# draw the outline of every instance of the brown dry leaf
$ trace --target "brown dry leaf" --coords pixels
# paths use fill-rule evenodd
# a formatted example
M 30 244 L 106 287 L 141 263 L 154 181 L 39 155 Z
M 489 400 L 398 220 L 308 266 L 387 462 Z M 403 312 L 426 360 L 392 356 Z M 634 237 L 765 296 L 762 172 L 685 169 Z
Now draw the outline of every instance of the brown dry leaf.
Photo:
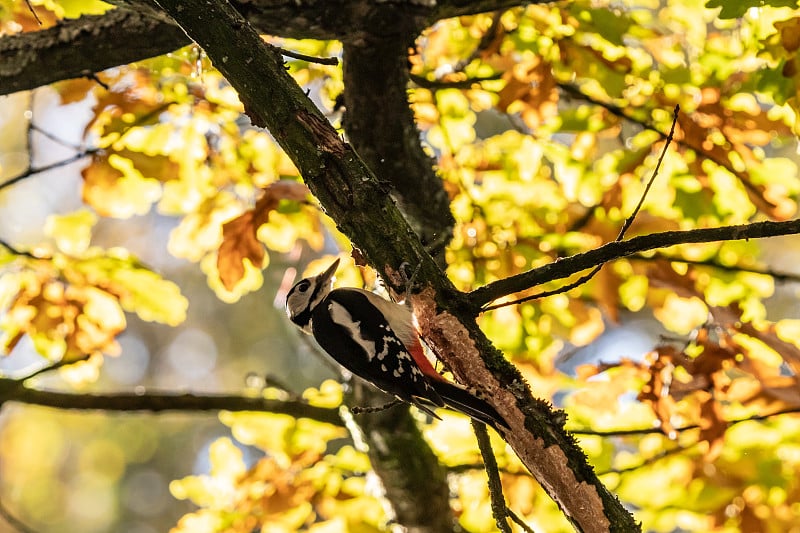
M 91 163 L 83 169 L 81 173 L 84 181 L 82 191 L 82 196 L 84 203 L 93 207 L 101 216 L 112 216 L 108 207 L 108 203 L 109 196 L 117 196 L 109 191 L 114 191 L 117 181 L 124 176 L 120 171 L 110 165 L 106 156 L 102 155 L 94 155 L 92 159 Z
M 125 218 L 135 215 L 142 215 L 147 213 L 154 202 L 161 197 L 161 186 L 155 179 L 143 177 L 139 171 L 134 167 L 132 161 L 115 153 L 93 154 L 91 163 L 82 170 L 83 183 L 82 196 L 85 203 L 92 206 L 99 215 L 108 217 Z
M 285 531 L 303 524 L 314 518 L 313 510 L 309 504 L 317 496 L 319 489 L 315 484 L 313 478 L 303 475 L 307 468 L 320 459 L 319 454 L 307 452 L 287 465 L 283 465 L 274 457 L 263 458 L 237 480 L 237 498 L 233 505 L 236 517 L 227 531 L 248 532 L 256 530 Z
M 499 100 L 497 106 L 500 111 L 507 112 L 509 107 L 516 102 L 520 102 L 522 106 L 521 115 L 526 124 L 531 128 L 535 128 L 557 114 L 557 110 L 559 97 L 555 80 L 552 74 L 551 64 L 535 57 L 530 60 L 515 64 L 511 70 L 506 71 L 503 75 L 506 85 L 498 94 Z
M 622 281 L 618 275 L 614 273 L 613 268 L 606 264 L 601 269 L 596 276 L 594 281 L 597 291 L 595 299 L 602 310 L 604 315 L 615 323 L 619 323 L 619 310 L 621 306 L 619 294 L 619 288 Z
M 775 133 L 786 135 L 792 134 L 790 129 L 780 121 L 770 119 L 760 107 L 745 111 L 735 111 L 723 106 L 720 100 L 721 93 L 719 88 L 707 88 L 702 90 L 702 103 L 694 113 L 678 115 L 679 132 L 676 137 L 684 144 L 729 171 L 739 179 L 753 204 L 764 213 L 776 220 L 785 220 L 793 216 L 796 207 L 793 200 L 764 185 L 754 183 L 748 172 L 735 169 L 730 159 L 730 152 L 736 152 L 748 165 L 759 164 L 749 145 L 762 146 L 769 143 Z M 721 133 L 725 140 L 724 145 L 715 142 L 711 139 Z
M 150 155 L 126 149 L 113 152 L 120 156 L 132 161 L 133 165 L 144 177 L 149 178 L 157 179 L 162 182 L 179 179 L 180 175 L 180 165 L 172 160 L 166 155 Z
M 23 335 L 28 335 L 36 348 L 43 356 L 55 361 L 72 362 L 84 359 L 92 354 L 117 354 L 116 336 L 124 330 L 126 325 L 125 318 L 116 298 L 97 287 L 68 285 L 59 280 L 41 274 L 36 280 L 31 279 L 18 294 L 6 313 L 4 321 L 14 327 L 14 334 L 4 342 L 4 349 L 10 352 Z
M 723 369 L 727 361 L 734 360 L 737 355 L 742 352 L 742 347 L 737 344 L 727 333 L 719 332 L 720 337 L 719 341 L 714 341 L 710 338 L 708 328 L 701 328 L 698 332 L 695 339 L 695 344 L 703 347 L 702 353 L 694 359 L 686 359 L 686 366 L 688 371 L 693 375 L 700 375 L 707 376 L 710 382 L 712 376 Z
M 66 80 L 53 84 L 53 86 L 59 94 L 62 106 L 68 104 L 83 100 L 91 90 L 98 86 L 94 80 L 87 78 L 76 78 L 74 79 Z
M 146 69 L 141 68 L 133 70 L 124 69 L 124 78 L 125 82 L 122 89 L 99 92 L 96 105 L 92 108 L 96 118 L 87 124 L 84 134 L 94 132 L 104 136 L 111 132 L 120 132 L 125 130 L 135 123 L 140 126 L 157 123 L 160 119 L 156 109 L 169 107 L 162 101 L 163 96 L 153 82 L 150 72 Z M 113 79 L 108 82 L 113 87 L 117 80 Z
M 299 202 L 305 201 L 309 193 L 308 189 L 304 184 L 288 180 L 280 180 L 267 187 L 252 209 L 225 223 L 222 228 L 223 238 L 218 251 L 217 266 L 222 283 L 227 290 L 232 290 L 245 274 L 245 267 L 243 261 L 247 258 L 255 267 L 261 267 L 265 256 L 264 246 L 257 238 L 258 229 L 269 221 L 270 213 L 278 208 L 282 200 L 287 200 Z
M 744 323 L 739 326 L 739 331 L 761 341 L 781 356 L 786 363 L 791 367 L 795 375 L 800 375 L 800 348 L 794 344 L 780 339 L 777 335 L 774 324 L 769 325 L 764 332 L 755 328 L 752 323 Z
M 35 11 L 35 16 L 24 2 L 17 2 L 13 15 L 13 21 L 18 24 L 22 32 L 35 32 L 50 28 L 56 25 L 59 21 L 57 14 L 44 5 L 35 5 L 31 6 Z M 5 23 L 0 29 L 8 30 Z M 11 6 L 15 6 L 12 1 Z M 6 15 L 4 12 L 4 19 Z
M 681 298 L 690 298 L 694 297 L 703 299 L 703 295 L 695 288 L 694 279 L 694 274 L 691 269 L 685 274 L 680 274 L 676 272 L 669 261 L 661 260 L 657 260 L 648 265 L 647 274 L 651 287 L 666 289 L 671 291 Z
M 724 420 L 722 410 L 720 405 L 710 393 L 704 392 L 699 394 L 700 408 L 700 419 L 698 423 L 700 427 L 699 440 L 708 442 L 709 446 L 705 453 L 704 458 L 707 462 L 712 462 L 718 457 L 722 450 L 724 442 L 724 436 L 728 426 L 727 422 Z
M 672 382 L 672 377 L 675 367 L 673 360 L 678 356 L 678 352 L 671 346 L 660 346 L 654 352 L 656 357 L 650 368 L 650 379 L 642 388 L 638 396 L 639 401 L 650 404 L 661 425 L 662 430 L 668 435 L 674 433 L 675 429 L 672 423 L 672 418 L 678 412 L 675 400 L 670 393 Z
M 278 208 L 281 200 L 286 200 L 298 202 L 305 201 L 310 192 L 306 186 L 302 183 L 289 180 L 280 180 L 266 187 L 263 194 L 257 201 L 254 210 L 254 222 L 256 225 L 256 230 L 263 224 L 268 222 L 270 212 Z
M 779 31 L 781 44 L 784 49 L 788 52 L 797 52 L 800 48 L 800 17 L 795 17 L 786 20 L 775 22 L 774 27 Z
M 255 210 L 250 210 L 222 225 L 223 238 L 218 251 L 217 264 L 220 279 L 227 290 L 232 290 L 245 274 L 245 267 L 243 261 L 247 258 L 255 267 L 261 267 L 265 254 L 264 246 L 256 237 L 257 228 L 254 222 Z

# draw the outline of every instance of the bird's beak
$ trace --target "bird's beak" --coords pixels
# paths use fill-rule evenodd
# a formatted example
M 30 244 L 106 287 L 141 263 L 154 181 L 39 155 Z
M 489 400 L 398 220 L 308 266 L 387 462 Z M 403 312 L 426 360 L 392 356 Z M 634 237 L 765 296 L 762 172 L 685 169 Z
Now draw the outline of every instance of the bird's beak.
M 320 285 L 325 285 L 331 281 L 338 268 L 340 262 L 340 258 L 337 258 L 325 271 L 317 276 L 319 281 L 320 281 Z

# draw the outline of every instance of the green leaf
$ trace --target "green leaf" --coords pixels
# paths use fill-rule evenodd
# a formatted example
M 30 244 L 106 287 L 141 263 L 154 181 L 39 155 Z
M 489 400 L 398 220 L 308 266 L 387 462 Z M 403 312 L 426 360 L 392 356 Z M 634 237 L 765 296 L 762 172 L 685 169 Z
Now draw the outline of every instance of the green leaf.
M 81 209 L 73 213 L 65 215 L 51 215 L 47 217 L 44 230 L 47 235 L 54 238 L 59 249 L 70 255 L 80 255 L 88 249 L 91 239 L 93 226 L 97 223 L 97 216 L 87 209 Z
M 142 320 L 158 322 L 174 326 L 182 323 L 185 319 L 189 301 L 182 295 L 178 286 L 173 282 L 163 279 L 159 274 L 145 269 L 134 268 L 132 269 L 119 269 L 112 272 L 110 279 L 120 299 L 120 303 L 126 311 L 136 313 Z
M 141 266 L 131 257 L 116 249 L 113 254 L 98 255 L 69 264 L 65 269 L 68 276 L 70 269 L 85 279 L 81 282 L 101 287 L 118 298 L 124 311 L 136 313 L 142 320 L 158 322 L 174 326 L 179 324 L 185 320 L 189 301 L 182 295 L 178 286 L 172 282 L 164 279 L 158 274 Z
M 710 9 L 721 8 L 720 12 L 718 16 L 722 19 L 735 19 L 743 17 L 751 8 L 762 8 L 767 6 L 776 7 L 788 7 L 793 8 L 798 6 L 796 0 L 709 0 L 706 4 L 706 8 Z

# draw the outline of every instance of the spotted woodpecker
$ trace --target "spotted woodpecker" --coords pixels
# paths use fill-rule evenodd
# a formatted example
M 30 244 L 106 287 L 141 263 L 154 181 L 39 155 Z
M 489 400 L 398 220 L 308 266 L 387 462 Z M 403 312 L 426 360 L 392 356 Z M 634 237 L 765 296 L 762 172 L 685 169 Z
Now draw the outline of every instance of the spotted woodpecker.
M 286 310 L 290 320 L 306 333 L 312 335 L 323 349 L 344 368 L 382 390 L 438 418 L 433 409 L 437 407 L 448 407 L 495 427 L 508 427 L 493 407 L 464 388 L 448 381 L 437 372 L 425 355 L 413 321 L 413 315 L 406 306 L 389 301 L 369 291 L 352 288 L 332 288 L 333 277 L 339 264 L 338 258 L 327 270 L 316 276 L 302 279 L 293 286 L 287 295 Z

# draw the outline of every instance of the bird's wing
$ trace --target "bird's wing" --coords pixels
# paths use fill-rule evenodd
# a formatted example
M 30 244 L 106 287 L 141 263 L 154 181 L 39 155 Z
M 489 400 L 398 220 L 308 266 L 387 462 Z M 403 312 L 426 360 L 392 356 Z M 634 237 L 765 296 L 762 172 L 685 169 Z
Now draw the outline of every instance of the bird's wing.
M 384 314 L 361 291 L 343 288 L 332 291 L 320 306 L 325 308 L 314 312 L 312 323 L 314 336 L 320 345 L 338 362 L 350 371 L 381 389 L 403 400 L 422 407 L 417 397 L 437 406 L 444 406 L 443 402 L 402 341 L 385 318 Z M 424 408 L 427 412 L 432 413 L 429 408 Z

